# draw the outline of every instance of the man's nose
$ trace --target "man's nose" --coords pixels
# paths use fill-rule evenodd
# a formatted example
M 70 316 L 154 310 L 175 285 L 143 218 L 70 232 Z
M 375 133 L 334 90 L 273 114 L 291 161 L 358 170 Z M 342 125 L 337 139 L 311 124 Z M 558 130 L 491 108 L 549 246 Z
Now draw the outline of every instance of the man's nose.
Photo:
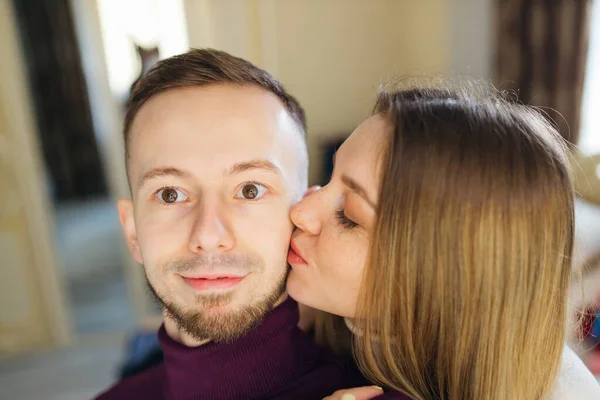
M 234 237 L 229 225 L 225 210 L 215 201 L 207 201 L 200 205 L 197 217 L 190 237 L 189 244 L 190 250 L 195 253 L 210 252 L 221 252 L 230 250 L 233 246 L 235 242 Z

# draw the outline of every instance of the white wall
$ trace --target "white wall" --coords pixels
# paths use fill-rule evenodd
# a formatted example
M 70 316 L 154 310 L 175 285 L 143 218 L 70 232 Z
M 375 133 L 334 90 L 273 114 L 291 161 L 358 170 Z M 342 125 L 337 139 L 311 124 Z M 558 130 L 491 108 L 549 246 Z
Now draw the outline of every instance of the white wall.
M 493 76 L 494 43 L 495 35 L 494 0 L 449 0 L 451 4 L 451 32 L 451 59 L 453 72 L 487 80 L 492 80 Z

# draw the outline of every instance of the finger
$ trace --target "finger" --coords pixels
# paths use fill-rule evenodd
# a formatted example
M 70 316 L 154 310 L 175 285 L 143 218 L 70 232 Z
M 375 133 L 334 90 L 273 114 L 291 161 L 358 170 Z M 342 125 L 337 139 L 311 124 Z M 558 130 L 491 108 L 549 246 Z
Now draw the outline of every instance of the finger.
M 384 393 L 381 388 L 374 386 L 367 386 L 365 387 L 361 387 L 345 390 L 341 393 L 343 393 L 341 400 L 369 400 L 376 397 Z
M 321 189 L 321 186 L 315 185 L 306 190 L 306 192 L 304 194 L 303 198 L 308 196 L 313 193 Z
M 366 387 L 361 387 L 350 389 L 341 390 L 337 391 L 330 396 L 323 399 L 324 400 L 369 400 L 374 398 L 383 394 L 383 392 L 381 388 L 377 386 L 370 386 Z

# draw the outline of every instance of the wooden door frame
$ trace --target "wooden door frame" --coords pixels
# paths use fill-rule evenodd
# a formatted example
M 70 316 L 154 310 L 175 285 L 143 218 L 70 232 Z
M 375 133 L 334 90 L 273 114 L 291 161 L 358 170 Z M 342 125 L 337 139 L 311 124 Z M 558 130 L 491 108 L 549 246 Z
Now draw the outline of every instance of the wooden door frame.
M 18 163 L 10 170 L 14 173 L 20 197 L 20 206 L 24 211 L 30 242 L 33 275 L 35 282 L 28 283 L 39 296 L 40 301 L 32 303 L 32 307 L 41 308 L 44 318 L 39 323 L 44 324 L 47 335 L 43 339 L 44 345 L 48 347 L 70 345 L 73 340 L 73 328 L 64 279 L 58 267 L 56 248 L 54 240 L 54 221 L 50 198 L 47 191 L 41 152 L 37 135 L 31 98 L 25 74 L 26 68 L 12 2 L 1 0 L 0 5 L 0 82 L 0 104 L 3 110 L 9 117 L 6 122 L 8 126 L 7 138 L 12 154 L 19 154 Z M 26 341 L 24 332 L 23 346 Z M 25 348 L 14 351 L 28 350 Z

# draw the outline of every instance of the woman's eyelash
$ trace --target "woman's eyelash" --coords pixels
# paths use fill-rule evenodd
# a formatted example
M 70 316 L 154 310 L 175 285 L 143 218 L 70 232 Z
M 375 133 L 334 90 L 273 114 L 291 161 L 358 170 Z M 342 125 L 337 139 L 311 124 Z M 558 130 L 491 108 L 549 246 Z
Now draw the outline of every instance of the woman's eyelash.
M 345 216 L 344 211 L 345 210 L 341 209 L 337 211 L 336 212 L 336 219 L 337 217 L 339 223 L 344 227 L 348 229 L 352 229 L 358 226 L 358 224 Z

